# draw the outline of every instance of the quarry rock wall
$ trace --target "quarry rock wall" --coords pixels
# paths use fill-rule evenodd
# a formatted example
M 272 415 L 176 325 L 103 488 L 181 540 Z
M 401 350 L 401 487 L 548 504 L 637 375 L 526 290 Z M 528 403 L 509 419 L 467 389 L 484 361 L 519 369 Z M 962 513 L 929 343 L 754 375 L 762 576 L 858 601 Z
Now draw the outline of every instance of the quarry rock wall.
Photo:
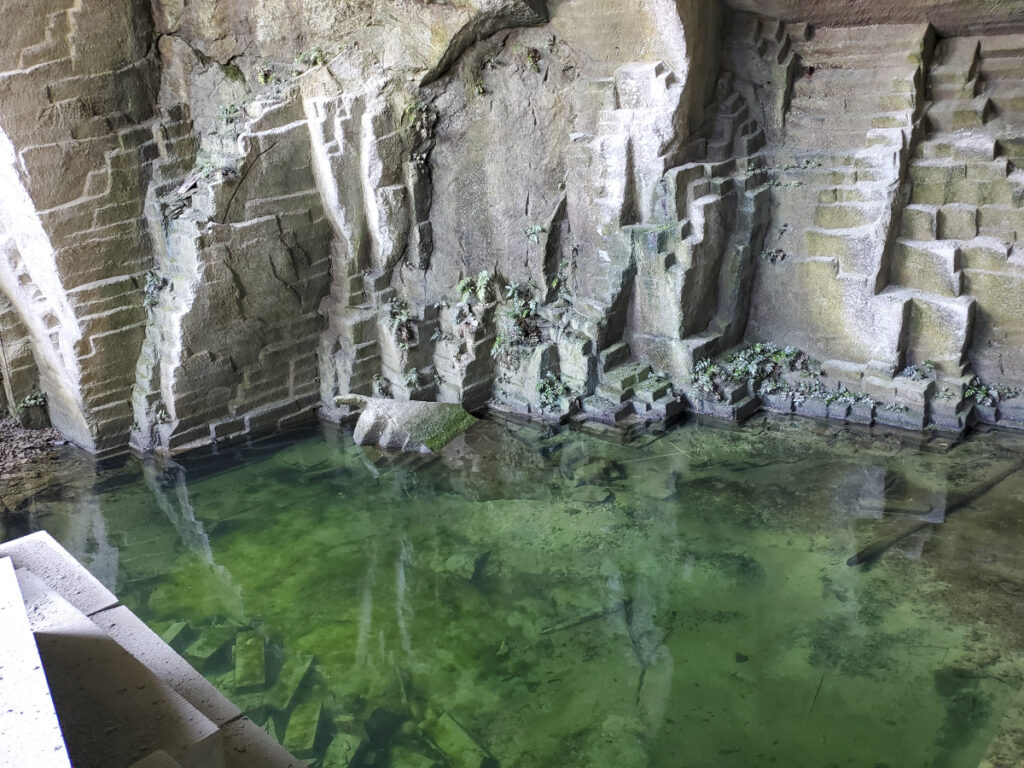
M 831 4 L 724 5 L 713 0 L 368 0 L 334 3 L 48 0 L 0 7 L 0 370 L 8 410 L 43 393 L 54 425 L 89 451 L 172 451 L 349 415 L 348 394 L 493 406 L 545 418 L 586 418 L 614 424 L 672 418 L 685 409 L 738 418 L 760 407 L 860 421 L 960 429 L 978 420 L 1017 425 L 1024 374 L 1024 266 L 1017 234 L 1024 229 L 1024 38 L 1020 4 L 997 1 L 984 16 L 956 1 L 864 4 L 841 13 Z

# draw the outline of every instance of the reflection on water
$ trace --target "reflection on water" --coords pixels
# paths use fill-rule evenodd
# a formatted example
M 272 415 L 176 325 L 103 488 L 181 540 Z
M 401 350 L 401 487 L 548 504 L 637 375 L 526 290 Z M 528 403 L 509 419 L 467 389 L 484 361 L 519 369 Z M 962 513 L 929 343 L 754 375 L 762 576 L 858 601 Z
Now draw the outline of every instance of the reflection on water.
M 162 465 L 135 462 L 103 468 L 70 454 L 48 481 L 4 490 L 8 535 L 46 528 L 249 714 L 300 756 L 324 766 L 480 765 L 489 753 L 503 766 L 695 766 L 976 766 L 985 755 L 1010 762 L 1004 715 L 1020 706 L 1024 529 L 1024 437 L 981 433 L 962 443 L 766 417 L 740 429 L 691 424 L 630 439 L 493 421 L 481 422 L 434 459 L 390 458 L 353 445 L 344 430 L 232 449 Z M 847 567 L 847 558 L 874 543 L 894 543 L 865 565 Z

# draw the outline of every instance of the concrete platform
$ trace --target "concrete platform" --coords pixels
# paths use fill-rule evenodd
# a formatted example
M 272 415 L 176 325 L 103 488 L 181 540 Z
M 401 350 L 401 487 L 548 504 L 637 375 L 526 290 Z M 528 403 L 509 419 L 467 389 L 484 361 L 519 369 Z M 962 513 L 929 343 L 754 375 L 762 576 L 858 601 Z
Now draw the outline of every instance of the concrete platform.
M 287 752 L 162 640 L 46 533 L 38 533 L 0 545 L 0 698 L 6 705 L 0 713 L 0 765 L 39 768 L 208 768 L 305 768 L 305 763 Z
M 5 704 L 0 709 L 0 766 L 32 766 L 36 768 L 67 768 L 71 766 L 54 706 L 26 612 L 13 565 L 9 558 L 0 559 L 0 685 L 0 700 Z

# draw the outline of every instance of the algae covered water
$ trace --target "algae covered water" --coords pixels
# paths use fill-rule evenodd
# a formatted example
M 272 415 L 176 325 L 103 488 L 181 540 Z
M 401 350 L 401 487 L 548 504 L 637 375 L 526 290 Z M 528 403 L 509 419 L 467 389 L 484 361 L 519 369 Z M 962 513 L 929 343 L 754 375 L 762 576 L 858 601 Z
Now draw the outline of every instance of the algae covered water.
M 355 445 L 342 429 L 195 455 L 164 466 L 134 461 L 104 468 L 72 453 L 30 489 L 12 483 L 4 490 L 8 536 L 46 528 L 245 711 L 299 756 L 321 766 L 454 766 L 659 768 L 779 766 L 923 768 L 1018 764 L 1024 670 L 1024 505 L 1024 437 L 993 432 L 960 442 L 764 417 L 739 428 L 694 424 L 630 437 L 483 420 L 432 460 L 392 457 Z M 895 545 L 865 565 L 848 567 L 847 558 L 872 544 L 896 539 Z

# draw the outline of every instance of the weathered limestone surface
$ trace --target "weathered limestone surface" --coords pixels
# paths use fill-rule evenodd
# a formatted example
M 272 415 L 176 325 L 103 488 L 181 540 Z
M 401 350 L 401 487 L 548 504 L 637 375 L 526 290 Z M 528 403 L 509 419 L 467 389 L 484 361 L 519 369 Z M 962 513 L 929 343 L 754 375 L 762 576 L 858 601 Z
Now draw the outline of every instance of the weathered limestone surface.
M 494 406 L 546 418 L 591 418 L 613 423 L 673 417 L 686 407 L 739 417 L 770 395 L 739 379 L 712 397 L 699 379 L 711 360 L 758 341 L 795 347 L 823 362 L 813 400 L 847 390 L 916 414 L 891 421 L 962 428 L 971 420 L 1024 422 L 1012 396 L 1024 384 L 1023 263 L 1019 254 L 1024 146 L 1024 43 L 1013 32 L 1024 27 L 1018 2 L 994 2 L 982 13 L 960 0 L 907 2 L 723 4 L 710 0 L 293 1 L 9 2 L 0 9 L 0 369 L 8 410 L 42 392 L 55 427 L 90 450 L 181 451 L 198 445 L 350 414 L 335 398 L 351 395 Z M 800 412 L 847 416 L 823 402 Z

